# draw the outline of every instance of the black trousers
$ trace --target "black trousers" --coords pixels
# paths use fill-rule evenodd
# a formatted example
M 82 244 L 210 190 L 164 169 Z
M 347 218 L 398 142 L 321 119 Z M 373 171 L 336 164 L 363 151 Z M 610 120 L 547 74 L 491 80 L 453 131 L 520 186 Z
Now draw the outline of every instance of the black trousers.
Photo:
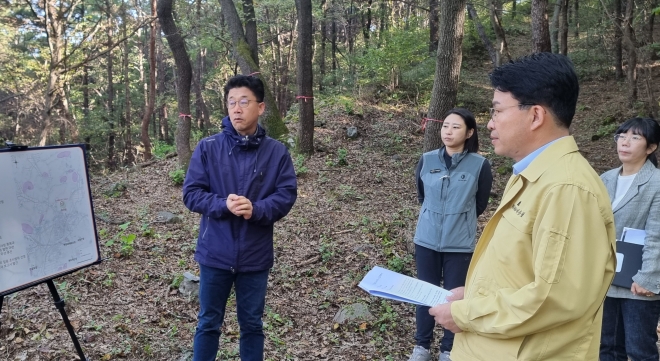
M 444 288 L 448 290 L 465 285 L 467 272 L 472 257 L 472 253 L 439 252 L 417 245 L 415 245 L 415 258 L 417 270 L 417 278 L 422 280 Z M 428 312 L 430 307 L 424 306 L 416 306 L 416 321 L 417 329 L 415 337 L 416 344 L 429 350 L 433 337 L 433 333 L 435 326 L 435 320 Z M 451 351 L 453 346 L 454 334 L 450 331 L 444 330 L 440 351 Z

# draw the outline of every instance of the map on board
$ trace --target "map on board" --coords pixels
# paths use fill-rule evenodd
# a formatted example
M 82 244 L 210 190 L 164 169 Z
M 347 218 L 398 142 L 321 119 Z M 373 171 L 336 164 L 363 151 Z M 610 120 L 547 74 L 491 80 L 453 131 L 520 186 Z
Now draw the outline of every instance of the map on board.
M 30 148 L 23 150 L 0 151 L 0 223 L 0 296 L 14 292 L 27 286 L 65 274 L 98 262 L 100 258 L 88 181 L 84 150 L 82 145 Z

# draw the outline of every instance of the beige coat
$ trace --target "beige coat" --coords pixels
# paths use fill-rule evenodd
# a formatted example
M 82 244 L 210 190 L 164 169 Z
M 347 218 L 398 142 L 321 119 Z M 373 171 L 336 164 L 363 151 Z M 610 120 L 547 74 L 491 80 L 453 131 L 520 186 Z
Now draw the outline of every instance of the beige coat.
M 501 204 L 484 230 L 476 248 L 468 273 L 464 300 L 454 302 L 451 307 L 452 316 L 463 332 L 456 335 L 451 355 L 452 361 L 564 360 L 597 361 L 602 320 L 602 303 L 614 275 L 615 263 L 615 230 L 610 202 L 606 189 L 598 176 L 579 152 L 573 137 L 564 137 L 545 149 L 521 174 L 511 177 L 504 192 Z

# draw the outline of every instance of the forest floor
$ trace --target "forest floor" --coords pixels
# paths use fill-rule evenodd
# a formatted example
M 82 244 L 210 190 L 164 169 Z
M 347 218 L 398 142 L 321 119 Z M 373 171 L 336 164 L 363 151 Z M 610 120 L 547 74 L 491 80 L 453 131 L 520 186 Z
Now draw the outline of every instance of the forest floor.
M 369 269 L 378 264 L 414 276 L 414 261 L 407 247 L 414 232 L 418 210 L 413 172 L 422 150 L 423 134 L 419 126 L 422 109 L 414 105 L 393 106 L 356 101 L 353 109 L 331 104 L 320 107 L 317 119 L 326 123 L 315 130 L 316 154 L 298 164 L 299 197 L 291 213 L 275 226 L 275 264 L 270 277 L 265 316 L 266 360 L 405 360 L 414 345 L 414 306 L 369 296 L 356 285 Z M 100 264 L 54 280 L 66 303 L 68 314 L 89 360 L 189 360 L 198 307 L 197 301 L 177 291 L 183 272 L 199 273 L 193 258 L 200 215 L 189 212 L 181 202 L 181 187 L 173 185 L 168 174 L 177 168 L 175 159 L 162 159 L 147 167 L 91 176 L 91 185 L 102 254 L 106 259 Z M 46 285 L 40 285 L 6 296 L 0 317 L 0 360 L 77 360 L 73 346 Z M 583 153 L 599 174 L 617 165 L 611 123 L 617 124 L 633 115 L 625 103 L 625 83 L 611 79 L 593 78 L 583 82 L 573 132 Z M 513 162 L 493 154 L 486 125 L 492 92 L 487 78 L 488 64 L 478 64 L 477 69 L 462 75 L 460 102 L 478 114 L 482 154 L 492 161 L 495 180 L 489 208 L 479 219 L 480 230 L 497 206 Z M 238 329 L 233 298 L 229 304 L 221 341 L 220 360 L 238 360 Z M 366 305 L 375 318 L 366 323 L 339 325 L 332 320 L 341 307 L 360 302 Z M 165 210 L 181 217 L 180 223 L 159 223 L 157 213 Z M 360 135 L 355 139 L 346 138 L 346 127 L 357 126 Z M 121 237 L 137 236 L 133 244 L 122 249 Z M 124 191 L 107 192 L 118 184 L 126 185 Z M 296 133 L 296 123 L 288 125 Z

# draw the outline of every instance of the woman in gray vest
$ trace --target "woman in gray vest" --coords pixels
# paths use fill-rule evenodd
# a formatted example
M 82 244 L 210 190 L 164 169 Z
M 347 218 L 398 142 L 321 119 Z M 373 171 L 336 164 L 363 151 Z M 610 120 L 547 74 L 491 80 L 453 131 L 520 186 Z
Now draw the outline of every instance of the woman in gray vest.
M 489 162 L 477 153 L 479 147 L 476 122 L 472 112 L 462 108 L 451 109 L 445 116 L 441 130 L 441 137 L 444 145 L 439 149 L 424 153 L 419 161 L 416 171 L 418 197 L 421 207 L 414 239 L 415 247 L 415 257 L 418 279 L 443 287 L 448 290 L 465 285 L 465 279 L 476 241 L 477 217 L 486 210 L 492 184 L 492 175 Z M 430 345 L 432 341 L 435 324 L 434 318 L 428 313 L 429 307 L 417 305 L 416 314 L 417 331 L 415 336 L 416 344 L 409 361 L 431 361 Z M 441 342 L 439 357 L 439 361 L 450 361 L 449 354 L 453 345 L 454 334 L 446 329 Z

